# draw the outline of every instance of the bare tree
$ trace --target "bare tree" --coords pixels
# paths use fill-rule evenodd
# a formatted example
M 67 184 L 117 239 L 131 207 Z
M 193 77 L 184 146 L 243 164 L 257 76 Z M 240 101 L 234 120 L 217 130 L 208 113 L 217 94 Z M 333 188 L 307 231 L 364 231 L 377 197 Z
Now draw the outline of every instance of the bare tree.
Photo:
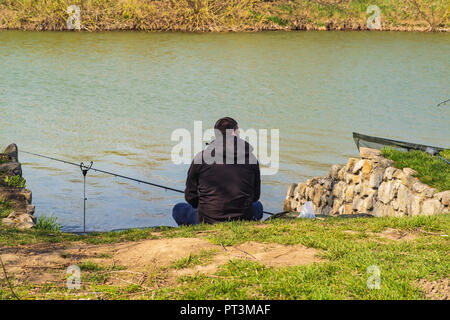
M 447 18 L 449 14 L 449 0 L 436 0 L 432 1 L 428 0 L 407 0 L 415 10 L 417 14 L 421 17 L 428 23 L 430 32 L 437 30 L 440 25 L 444 23 Z

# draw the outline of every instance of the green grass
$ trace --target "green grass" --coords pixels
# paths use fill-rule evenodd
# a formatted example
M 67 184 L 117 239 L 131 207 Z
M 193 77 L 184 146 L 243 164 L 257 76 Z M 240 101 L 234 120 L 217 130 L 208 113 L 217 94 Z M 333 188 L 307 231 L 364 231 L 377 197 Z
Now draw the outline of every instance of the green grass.
M 8 201 L 3 201 L 5 200 L 0 199 L 0 226 L 1 228 L 2 220 L 2 219 L 8 217 L 11 212 L 13 211 L 12 207 L 12 203 Z
M 81 271 L 103 271 L 104 269 L 105 268 L 91 261 L 87 261 L 78 265 Z
M 18 175 L 14 175 L 16 176 L 5 176 L 4 178 L 4 182 L 7 186 L 17 188 L 26 188 L 26 180 L 20 176 Z
M 182 258 L 172 264 L 173 269 L 181 269 L 188 268 L 193 266 L 200 265 L 210 262 L 216 251 L 212 250 L 208 251 L 206 250 L 202 250 L 199 254 L 193 255 L 195 254 L 190 254 L 190 255 L 184 258 Z
M 98 233 L 90 233 L 87 235 L 80 235 L 68 233 L 37 229 L 25 230 L 22 231 L 14 228 L 0 227 L 0 246 L 8 246 L 27 245 L 41 243 L 61 243 L 73 241 L 79 241 L 91 244 L 108 244 L 129 241 L 135 241 L 147 239 L 154 239 L 158 238 L 154 235 L 155 229 L 132 229 L 118 232 Z
M 424 183 L 429 185 L 441 191 L 450 190 L 450 166 L 445 162 L 437 157 L 432 156 L 422 151 L 417 151 L 403 152 L 390 148 L 385 148 L 382 150 L 383 156 L 394 161 L 395 167 L 402 169 L 406 167 L 411 168 L 417 171 L 417 178 Z M 450 160 L 450 150 L 445 150 L 442 154 L 442 156 Z
M 36 228 L 38 230 L 43 231 L 58 232 L 60 231 L 62 226 L 58 223 L 58 221 L 57 217 L 56 217 L 51 214 L 50 216 L 41 216 L 37 219 Z
M 426 230 L 449 235 L 450 215 L 429 217 L 354 219 L 331 218 L 324 221 L 317 220 L 273 221 L 265 229 L 250 228 L 248 224 L 231 224 L 219 226 L 220 231 L 210 238 L 215 243 L 239 244 L 247 241 L 272 242 L 287 244 L 301 244 L 319 249 L 324 262 L 306 266 L 275 268 L 267 267 L 256 262 L 244 260 L 233 260 L 221 267 L 219 272 L 213 278 L 205 274 L 181 277 L 177 286 L 159 291 L 157 298 L 168 299 L 424 299 L 424 294 L 416 285 L 416 281 L 423 278 L 430 280 L 449 278 L 450 262 L 448 255 L 448 238 L 435 234 L 431 235 L 424 233 L 415 240 L 397 242 L 381 238 L 371 240 L 368 232 L 379 232 L 389 227 L 401 230 Z M 369 275 L 366 270 L 373 265 L 377 266 L 381 273 L 381 286 L 379 290 L 366 288 Z M 347 230 L 357 231 L 351 234 L 344 232 Z
M 265 266 L 256 261 L 234 259 L 221 266 L 215 274 L 195 274 L 179 277 L 175 283 L 166 283 L 168 273 L 198 265 L 208 264 L 215 252 L 205 251 L 181 259 L 167 267 L 145 271 L 146 281 L 142 284 L 136 280 L 122 286 L 105 284 L 111 271 L 124 268 L 101 265 L 88 260 L 81 264 L 83 289 L 79 291 L 69 291 L 61 285 L 51 284 L 44 288 L 25 283 L 15 282 L 16 293 L 24 299 L 77 299 L 81 298 L 100 299 L 305 299 L 426 299 L 425 295 L 417 285 L 417 280 L 424 279 L 431 281 L 448 278 L 450 274 L 449 239 L 443 236 L 450 233 L 450 213 L 434 216 L 367 218 L 344 218 L 332 217 L 322 220 L 301 219 L 289 220 L 274 220 L 263 223 L 251 222 L 232 222 L 215 225 L 199 225 L 194 227 L 147 229 L 79 236 L 61 233 L 57 234 L 34 231 L 9 231 L 0 228 L 0 246 L 17 244 L 21 240 L 28 243 L 47 243 L 56 240 L 60 242 L 79 241 L 94 243 L 110 243 L 140 239 L 187 237 L 205 238 L 215 244 L 227 246 L 236 245 L 250 241 L 291 245 L 301 244 L 307 247 L 316 249 L 322 261 L 311 265 L 276 268 Z M 375 235 L 390 227 L 405 232 L 415 232 L 417 238 L 407 241 L 395 241 Z M 379 290 L 367 288 L 367 282 L 370 276 L 367 271 L 374 264 L 381 271 L 381 286 Z M 0 287 L 0 299 L 12 299 L 8 288 L 2 283 Z
M 11 202 L 5 201 L 0 199 L 0 226 L 1 224 L 1 220 L 2 218 L 6 218 L 12 211 L 12 206 Z
M 278 25 L 282 26 L 286 26 L 288 23 L 287 21 L 277 16 L 270 16 L 266 17 L 267 20 L 272 22 Z
M 446 150 L 444 150 L 440 152 L 440 155 L 450 161 L 450 149 Z

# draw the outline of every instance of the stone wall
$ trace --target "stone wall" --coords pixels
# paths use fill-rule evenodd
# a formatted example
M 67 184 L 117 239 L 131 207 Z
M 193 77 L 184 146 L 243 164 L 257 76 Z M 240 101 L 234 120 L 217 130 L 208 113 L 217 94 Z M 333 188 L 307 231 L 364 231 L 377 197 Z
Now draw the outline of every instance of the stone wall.
M 8 202 L 12 207 L 12 211 L 7 217 L 2 219 L 2 225 L 19 228 L 20 229 L 28 229 L 34 227 L 36 220 L 34 216 L 35 207 L 32 204 L 32 194 L 30 190 L 23 188 L 13 187 L 9 186 L 4 180 L 7 175 L 9 177 L 18 176 L 22 177 L 22 172 L 21 165 L 18 159 L 18 147 L 14 144 L 10 144 L 0 155 L 0 200 Z
M 284 210 L 300 211 L 304 203 L 311 200 L 316 214 L 328 215 L 369 214 L 376 216 L 400 216 L 431 215 L 449 212 L 450 196 L 450 190 L 440 192 L 422 183 L 413 176 L 417 173 L 411 168 L 398 169 L 393 166 L 393 161 L 384 158 L 379 150 L 360 147 L 360 158 L 350 158 L 346 165 L 334 165 L 329 173 L 323 177 L 317 177 L 298 184 L 290 184 L 284 204 Z

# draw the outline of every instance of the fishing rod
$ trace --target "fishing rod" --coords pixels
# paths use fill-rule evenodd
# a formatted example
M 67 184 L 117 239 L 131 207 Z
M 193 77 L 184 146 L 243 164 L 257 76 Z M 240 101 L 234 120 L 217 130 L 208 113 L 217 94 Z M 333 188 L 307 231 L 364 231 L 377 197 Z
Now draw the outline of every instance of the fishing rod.
M 450 101 L 450 99 L 443 101 L 438 104 L 437 105 L 438 108 L 439 106 L 445 104 Z
M 126 176 L 116 173 L 103 170 L 92 167 L 87 166 L 82 163 L 81 165 L 68 161 L 55 158 L 38 154 L 30 152 L 25 151 L 21 151 L 21 152 L 32 155 L 44 158 L 51 160 L 56 161 L 75 166 L 79 167 L 83 169 L 88 169 L 97 172 L 125 179 L 134 181 L 140 183 L 147 184 L 153 186 L 180 193 L 184 193 L 184 191 L 177 189 L 171 188 L 163 185 L 157 184 L 142 180 Z
M 79 164 L 72 162 L 55 158 L 27 151 L 20 150 L 20 152 L 51 160 L 78 167 L 82 170 L 82 172 L 85 179 L 87 172 L 91 170 L 97 172 L 128 180 L 134 181 L 140 183 L 149 185 L 171 191 L 184 194 L 184 190 L 177 189 L 162 185 L 135 178 L 108 171 L 103 170 L 92 167 L 92 161 L 89 166 L 82 164 L 84 163 Z M 277 214 L 272 213 L 267 211 L 263 211 L 263 213 L 273 216 Z M 276 213 L 279 214 L 288 212 L 286 211 L 282 211 L 284 212 Z M 84 197 L 84 198 L 86 202 L 86 197 Z

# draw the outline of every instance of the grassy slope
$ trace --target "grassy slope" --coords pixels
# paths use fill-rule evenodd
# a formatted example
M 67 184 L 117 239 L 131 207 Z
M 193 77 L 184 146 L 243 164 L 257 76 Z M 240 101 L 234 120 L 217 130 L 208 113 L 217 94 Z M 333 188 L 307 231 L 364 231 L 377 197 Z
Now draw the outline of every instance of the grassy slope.
M 448 237 L 441 236 L 450 232 L 450 214 L 426 217 L 354 219 L 331 218 L 324 220 L 299 219 L 292 221 L 282 220 L 266 222 L 261 229 L 261 223 L 241 222 L 157 230 L 153 229 L 89 235 L 85 237 L 65 234 L 0 229 L 0 248 L 33 243 L 79 241 L 94 243 L 106 243 L 144 239 L 183 237 L 205 237 L 213 243 L 229 246 L 251 241 L 292 245 L 299 244 L 320 250 L 320 256 L 325 262 L 304 266 L 277 268 L 266 267 L 254 261 L 234 259 L 222 266 L 215 275 L 194 275 L 179 277 L 175 284 L 163 285 L 169 271 L 207 262 L 215 252 L 203 252 L 196 256 L 181 259 L 169 267 L 150 272 L 144 285 L 131 284 L 127 286 L 104 285 L 108 270 L 124 269 L 119 266 L 105 266 L 86 261 L 81 264 L 83 286 L 81 291 L 70 291 L 58 284 L 50 284 L 43 286 L 14 282 L 16 293 L 24 299 L 48 298 L 68 299 L 72 298 L 135 299 L 424 299 L 424 294 L 416 284 L 419 279 L 449 279 Z M 421 230 L 416 239 L 408 241 L 395 241 L 373 236 L 387 228 L 394 228 L 400 230 Z M 367 268 L 372 265 L 378 266 L 381 272 L 381 290 L 368 290 L 366 283 L 368 277 Z M 10 291 L 4 282 L 0 282 L 0 299 L 12 299 Z
M 395 164 L 394 164 L 397 168 L 402 169 L 406 167 L 411 168 L 417 171 L 417 178 L 423 182 L 441 191 L 450 190 L 450 166 L 442 160 L 437 157 L 434 157 L 424 152 L 419 151 L 403 152 L 390 148 L 385 148 L 383 151 L 383 155 L 387 158 L 394 160 Z M 441 155 L 449 160 L 450 160 L 450 150 L 445 150 Z
M 253 0 L 169 0 L 154 1 L 144 0 L 42 0 L 0 0 L 0 29 L 51 30 L 66 30 L 67 10 L 68 5 L 77 5 L 81 7 L 81 20 L 82 30 L 152 30 L 175 31 L 250 31 L 288 29 L 288 30 L 367 29 L 366 20 L 371 14 L 365 13 L 369 5 L 377 5 L 381 9 L 383 30 L 439 30 L 448 29 L 450 25 L 449 14 L 450 0 L 283 0 L 275 1 Z

